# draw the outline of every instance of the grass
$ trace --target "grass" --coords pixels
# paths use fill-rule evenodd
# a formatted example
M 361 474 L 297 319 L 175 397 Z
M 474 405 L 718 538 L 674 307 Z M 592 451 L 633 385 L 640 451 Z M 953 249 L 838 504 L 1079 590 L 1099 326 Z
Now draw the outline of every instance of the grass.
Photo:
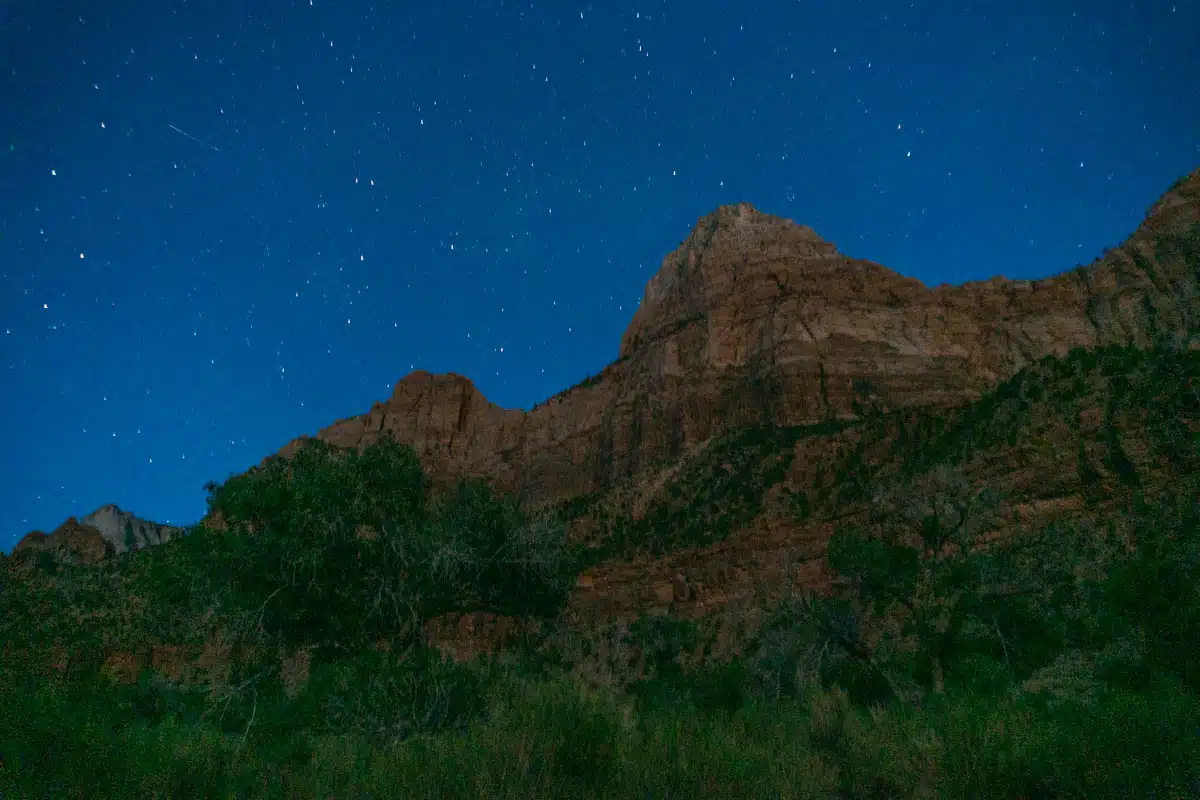
M 501 798 L 556 797 L 1067 797 L 1193 796 L 1200 788 L 1200 701 L 1168 684 L 1140 694 L 1110 693 L 1093 705 L 1050 709 L 1028 698 L 958 696 L 924 707 L 857 707 L 841 689 L 810 687 L 803 695 L 766 704 L 750 702 L 732 712 L 695 708 L 633 712 L 613 693 L 587 689 L 566 676 L 528 680 L 501 678 L 490 688 L 487 715 L 471 728 L 380 744 L 360 735 L 297 732 L 272 746 L 169 715 L 156 722 L 128 720 L 114 725 L 113 710 L 44 688 L 34 694 L 0 694 L 6 718 L 30 720 L 29 728 L 8 726 L 0 737 L 0 792 L 17 797 L 484 797 Z

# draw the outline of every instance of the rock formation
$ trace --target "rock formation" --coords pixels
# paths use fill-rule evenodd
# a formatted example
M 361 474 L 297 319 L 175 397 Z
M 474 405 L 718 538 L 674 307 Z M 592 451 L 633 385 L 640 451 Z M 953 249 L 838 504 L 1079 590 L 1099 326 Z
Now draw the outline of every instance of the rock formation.
M 106 504 L 82 519 L 81 524 L 96 528 L 107 542 L 111 543 L 116 553 L 120 554 L 167 542 L 172 538 L 183 533 L 183 528 L 153 522 L 142 519 L 111 504 Z
M 539 505 L 600 491 L 713 436 L 757 421 L 787 425 L 854 416 L 863 404 L 886 408 L 960 404 L 1041 357 L 1104 344 L 1146 345 L 1165 335 L 1190 348 L 1200 344 L 1200 306 L 1195 259 L 1200 257 L 1200 173 L 1199 169 L 1179 181 L 1151 208 L 1141 226 L 1126 242 L 1089 266 L 1037 281 L 1002 278 L 931 288 L 872 262 L 847 257 L 807 227 L 759 212 L 747 204 L 724 206 L 699 221 L 687 240 L 664 260 L 622 340 L 619 358 L 601 373 L 528 412 L 503 409 L 489 402 L 466 377 L 415 372 L 400 380 L 391 397 L 362 415 L 336 422 L 316 436 L 339 447 L 365 447 L 386 431 L 415 449 L 435 480 L 471 473 Z M 291 442 L 276 455 L 287 457 L 302 440 Z
M 824 551 L 836 526 L 868 523 L 878 504 L 857 479 L 870 470 L 874 488 L 900 473 L 931 438 L 921 423 L 970 415 L 962 406 L 1032 362 L 1080 347 L 1169 341 L 1179 347 L 1200 347 L 1200 169 L 1178 182 L 1154 205 L 1131 238 L 1088 266 L 1039 281 L 992 280 L 932 288 L 869 261 L 850 259 L 806 227 L 740 205 L 723 207 L 703 219 L 647 285 L 644 299 L 622 340 L 618 359 L 597 375 L 526 412 L 494 406 L 464 376 L 417 371 L 400 380 L 389 399 L 316 435 L 338 448 L 364 448 L 385 432 L 413 447 L 436 482 L 471 473 L 538 506 L 578 498 L 568 535 L 600 555 L 580 573 L 564 615 L 570 640 L 585 641 L 580 632 L 658 612 L 689 618 L 722 614 L 720 648 L 739 649 L 756 615 L 800 586 L 815 589 L 833 585 Z M 1084 370 L 1080 351 L 1071 370 L 1070 403 L 1051 391 L 991 398 L 988 434 L 958 465 L 970 486 L 997 485 L 1005 498 L 1005 527 L 1074 518 L 1120 522 L 1119 483 L 1111 464 L 1123 463 L 1148 490 L 1180 477 L 1153 435 L 1177 421 L 1176 443 L 1200 431 L 1194 400 L 1163 403 L 1167 416 L 1147 414 L 1154 403 L 1125 403 L 1117 414 L 1113 386 L 1130 378 L 1121 368 Z M 13 555 L 45 551 L 85 564 L 168 540 L 181 532 L 106 506 L 80 520 L 72 518 L 50 534 L 33 531 L 18 544 Z M 460 657 L 492 647 L 536 623 L 480 612 L 426 620 L 428 641 Z M 171 642 L 139 656 L 110 655 L 104 668 L 131 681 L 146 664 L 179 680 L 189 658 Z M 616 528 L 640 545 L 650 534 L 686 532 L 690 538 L 655 550 L 603 551 Z M 777 437 L 765 448 L 715 438 L 756 422 L 773 424 L 729 438 Z M 819 426 L 820 431 L 789 439 L 796 425 L 859 417 L 861 424 Z M 919 407 L 933 410 L 886 416 L 868 411 Z M 298 439 L 270 458 L 289 457 L 305 439 Z M 307 662 L 298 657 L 286 670 L 304 673 Z M 1084 485 L 1084 465 L 1094 473 L 1095 485 Z
M 1200 169 L 1177 181 L 1151 208 L 1133 236 L 1088 266 L 1037 281 L 994 279 L 931 288 L 870 261 L 849 258 L 807 226 L 759 212 L 748 204 L 723 206 L 700 220 L 686 240 L 663 260 L 621 342 L 619 358 L 599 374 L 528 411 L 504 409 L 488 401 L 466 376 L 415 371 L 398 382 L 390 399 L 321 430 L 316 437 L 338 447 L 362 448 L 386 432 L 413 448 L 436 483 L 472 474 L 537 506 L 604 491 L 654 465 L 667 464 L 708 439 L 756 422 L 784 426 L 857 416 L 863 409 L 962 404 L 1045 355 L 1063 355 L 1073 348 L 1118 344 L 1145 346 L 1166 336 L 1182 347 L 1200 347 L 1200 295 L 1196 265 L 1200 258 Z M 87 561 L 167 541 L 182 529 L 148 522 L 107 504 L 81 520 L 71 519 L 50 534 L 31 532 L 13 551 L 66 550 Z M 287 457 L 309 437 L 301 437 L 267 458 Z
M 25 535 L 15 546 L 12 555 L 15 558 L 25 554 L 48 552 L 67 560 L 90 564 L 94 564 L 116 553 L 112 546 L 100 533 L 96 528 L 82 525 L 75 517 L 70 517 L 50 534 L 35 530 Z
M 54 552 L 85 563 L 94 563 L 108 556 L 128 552 L 163 543 L 182 533 L 183 528 L 160 524 L 141 519 L 108 503 L 80 520 L 72 517 L 49 534 L 39 531 L 31 531 L 17 543 L 13 551 L 14 557 L 22 553 L 47 551 Z

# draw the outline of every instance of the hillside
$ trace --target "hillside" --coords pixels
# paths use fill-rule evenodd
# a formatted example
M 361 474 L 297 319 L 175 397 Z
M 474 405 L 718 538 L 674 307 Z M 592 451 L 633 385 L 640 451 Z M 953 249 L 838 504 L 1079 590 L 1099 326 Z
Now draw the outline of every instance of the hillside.
M 0 564 L 0 712 L 27 723 L 0 733 L 0 794 L 19 796 L 655 796 L 870 797 L 1195 796 L 1200 793 L 1200 659 L 1195 634 L 1200 628 L 1200 170 L 1172 186 L 1129 240 L 1089 266 L 1038 282 L 993 281 L 930 289 L 873 264 L 847 259 L 809 229 L 735 205 L 707 216 L 651 282 L 613 366 L 528 413 L 496 408 L 462 376 L 414 373 L 398 383 L 392 398 L 209 488 L 209 515 L 185 535 L 131 537 L 119 550 L 96 524 L 65 526 L 54 547 L 29 545 Z

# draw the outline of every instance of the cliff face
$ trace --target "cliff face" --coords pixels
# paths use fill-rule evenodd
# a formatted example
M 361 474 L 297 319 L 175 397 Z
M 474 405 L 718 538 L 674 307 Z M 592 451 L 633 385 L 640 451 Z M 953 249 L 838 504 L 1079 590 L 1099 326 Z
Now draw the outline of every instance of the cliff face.
M 109 503 L 79 520 L 73 516 L 49 534 L 39 531 L 31 531 L 14 546 L 13 555 L 44 551 L 54 552 L 85 563 L 94 563 L 110 556 L 164 543 L 183 532 L 182 528 L 160 524 L 141 519 Z
M 620 357 L 597 377 L 526 413 L 492 405 L 466 377 L 416 372 L 399 381 L 391 398 L 363 415 L 336 422 L 316 436 L 342 448 L 367 446 L 385 430 L 414 447 L 435 479 L 473 473 L 538 505 L 599 491 L 710 438 L 751 423 L 793 425 L 854 416 L 863 405 L 881 408 L 960 404 L 1045 355 L 1062 355 L 1074 347 L 1118 344 L 1145 346 L 1165 335 L 1190 348 L 1200 344 L 1200 309 L 1196 265 L 1200 252 L 1200 173 L 1199 169 L 1178 182 L 1150 209 L 1143 224 L 1125 243 L 1087 267 L 1037 281 L 992 280 L 931 288 L 872 262 L 848 258 L 810 229 L 742 204 L 722 207 L 700 220 L 686 241 L 663 261 L 621 342 Z M 302 440 L 296 440 L 277 454 L 287 457 Z

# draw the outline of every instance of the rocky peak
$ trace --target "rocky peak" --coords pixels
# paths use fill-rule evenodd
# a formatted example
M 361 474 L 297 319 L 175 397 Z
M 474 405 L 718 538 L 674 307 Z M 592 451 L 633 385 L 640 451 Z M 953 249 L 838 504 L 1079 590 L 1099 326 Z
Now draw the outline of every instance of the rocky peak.
M 380 430 L 388 430 L 401 441 L 411 442 L 432 439 L 439 448 L 451 449 L 473 438 L 478 431 L 517 423 L 524 416 L 523 412 L 502 408 L 489 401 L 467 377 L 454 373 L 434 374 L 424 371 L 416 371 L 397 382 L 390 400 L 376 408 L 375 415 L 367 424 L 377 424 Z
M 497 408 L 486 399 L 469 378 L 452 372 L 436 374 L 423 370 L 417 370 L 402 378 L 395 386 L 389 403 L 396 406 L 406 406 L 416 407 L 432 404 L 444 404 L 447 400 L 456 405 L 463 414 L 469 416 L 473 413 L 486 413 L 492 408 Z
M 142 519 L 129 512 L 124 511 L 113 504 L 106 504 L 80 520 L 81 524 L 95 528 L 106 541 L 110 543 L 115 553 L 120 554 L 167 542 L 172 538 L 183 533 L 183 528 L 175 526 L 165 525 Z
M 50 534 L 34 530 L 21 539 L 14 548 L 13 555 L 28 552 L 50 551 L 86 563 L 95 563 L 109 556 L 141 549 L 166 542 L 183 532 L 183 528 L 155 523 L 142 519 L 111 504 L 106 504 L 81 519 L 70 517 Z
M 38 530 L 32 531 L 25 535 L 15 546 L 12 554 L 14 558 L 29 554 L 47 552 L 64 561 L 91 564 L 95 564 L 114 554 L 113 546 L 104 539 L 94 527 L 83 525 L 74 517 L 70 517 L 49 534 Z
M 482 449 L 502 449 L 502 444 L 520 424 L 526 412 L 505 409 L 490 402 L 467 377 L 454 373 L 435 374 L 418 369 L 398 381 L 389 400 L 375 403 L 368 413 L 338 421 L 318 432 L 316 438 L 337 447 L 361 449 L 378 440 L 383 433 L 390 434 L 395 440 L 413 447 L 435 479 L 460 474 L 465 453 Z M 275 457 L 289 457 L 310 437 L 302 437 L 289 443 L 278 453 L 265 459 L 263 464 Z
M 838 255 L 836 247 L 820 238 L 813 229 L 787 219 L 763 213 L 747 203 L 720 206 L 700 220 L 683 243 L 663 259 L 660 269 L 647 285 L 644 298 L 623 338 L 619 355 L 629 358 L 638 347 L 684 325 L 717 307 L 730 294 L 747 290 L 750 279 L 772 276 L 768 264 L 786 260 L 812 261 L 818 264 Z

